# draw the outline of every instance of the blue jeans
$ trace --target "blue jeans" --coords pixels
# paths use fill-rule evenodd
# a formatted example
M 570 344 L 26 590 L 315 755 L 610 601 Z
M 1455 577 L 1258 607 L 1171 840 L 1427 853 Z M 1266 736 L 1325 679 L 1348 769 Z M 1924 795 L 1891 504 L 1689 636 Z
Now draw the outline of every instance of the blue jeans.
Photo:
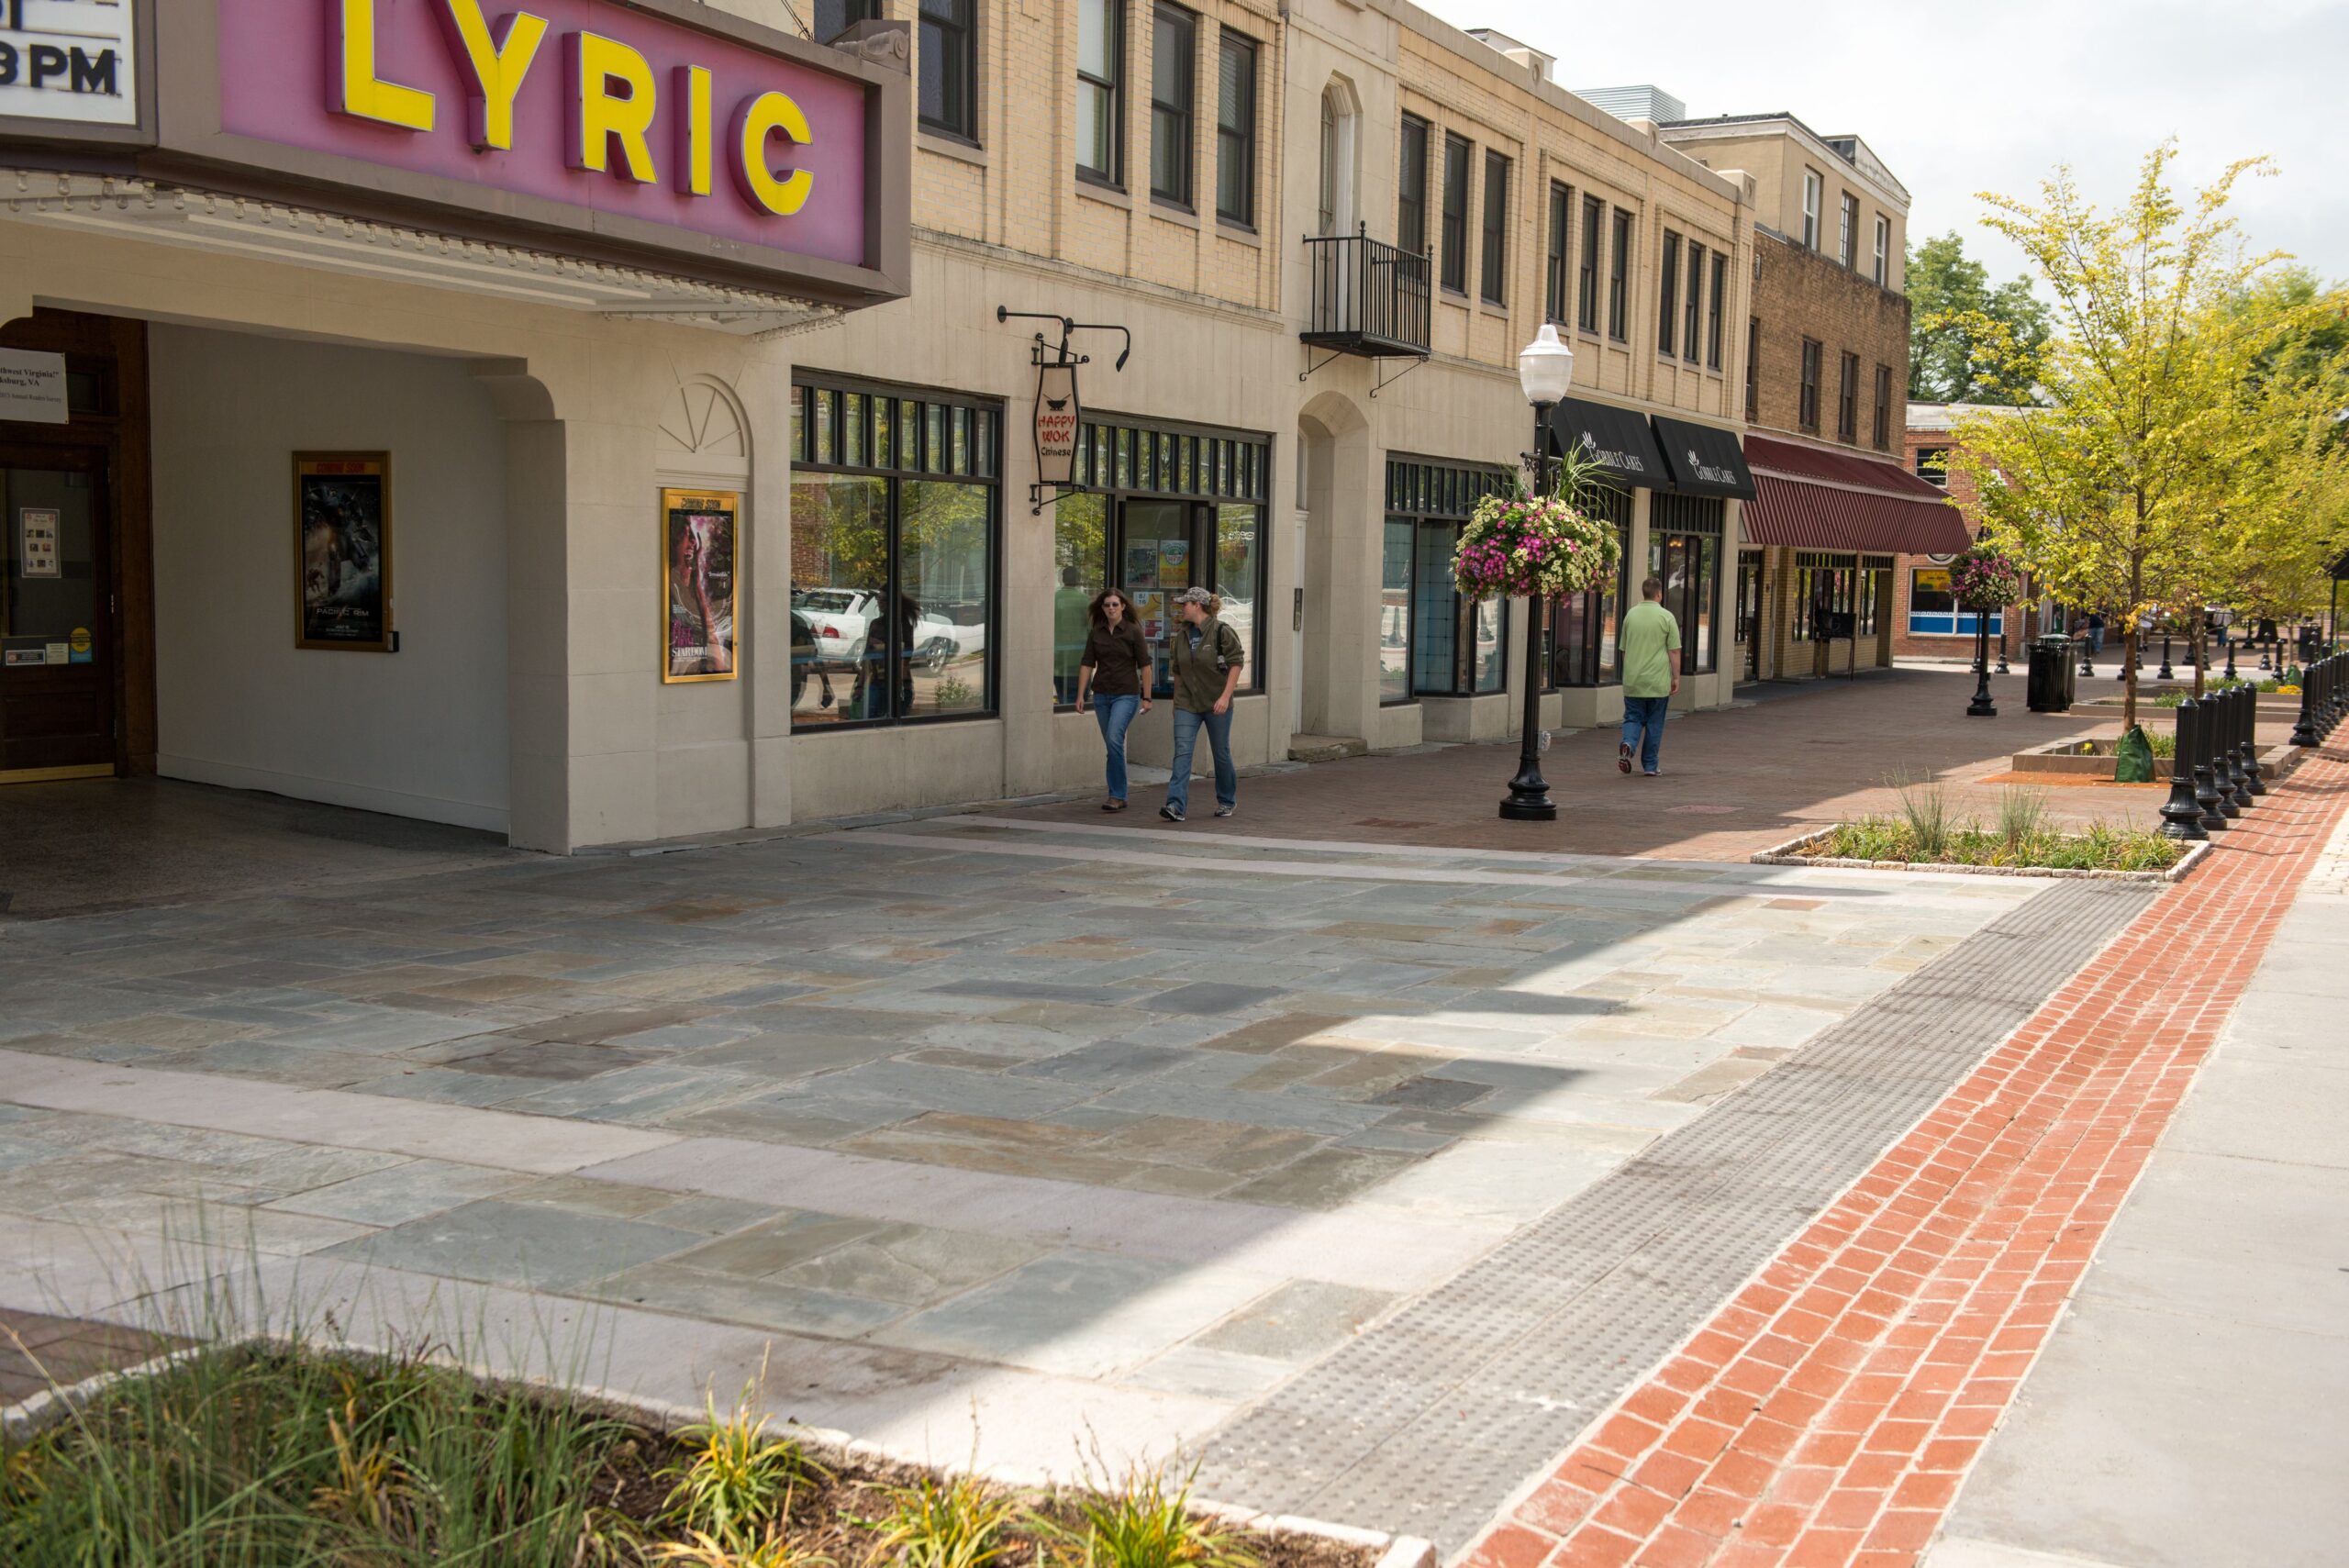
M 1650 773 L 1657 772 L 1663 731 L 1668 712 L 1669 697 L 1627 697 L 1621 736 L 1623 746 L 1638 748 L 1642 770 Z
M 1107 783 L 1109 798 L 1121 801 L 1128 798 L 1127 733 L 1139 710 L 1140 695 L 1108 695 L 1095 694 L 1092 698 L 1093 708 L 1105 742 Z
M 1197 713 L 1177 707 L 1174 714 L 1174 751 L 1166 803 L 1179 812 L 1186 812 L 1192 761 L 1198 733 L 1205 727 L 1211 749 L 1217 802 L 1222 806 L 1236 806 L 1237 778 L 1230 744 L 1231 715 L 1228 709 L 1224 714 Z

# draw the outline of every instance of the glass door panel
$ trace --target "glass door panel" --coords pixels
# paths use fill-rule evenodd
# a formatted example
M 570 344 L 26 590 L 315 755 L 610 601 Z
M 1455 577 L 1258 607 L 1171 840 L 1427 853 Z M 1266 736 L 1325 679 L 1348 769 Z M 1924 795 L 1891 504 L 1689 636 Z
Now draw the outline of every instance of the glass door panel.
M 0 451 L 0 771 L 105 764 L 114 762 L 109 572 L 106 552 L 109 520 L 95 460 L 70 452 Z

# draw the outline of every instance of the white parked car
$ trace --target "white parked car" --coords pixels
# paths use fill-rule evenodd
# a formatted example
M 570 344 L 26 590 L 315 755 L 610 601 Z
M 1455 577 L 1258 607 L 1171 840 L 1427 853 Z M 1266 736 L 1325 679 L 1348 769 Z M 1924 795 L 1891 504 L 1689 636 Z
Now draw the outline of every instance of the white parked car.
M 880 610 L 882 595 L 872 589 L 815 588 L 794 593 L 793 606 L 809 623 L 819 661 L 828 667 L 852 666 L 863 658 L 870 622 Z M 933 673 L 985 651 L 985 625 L 960 625 L 935 610 L 923 610 L 917 617 L 910 662 Z

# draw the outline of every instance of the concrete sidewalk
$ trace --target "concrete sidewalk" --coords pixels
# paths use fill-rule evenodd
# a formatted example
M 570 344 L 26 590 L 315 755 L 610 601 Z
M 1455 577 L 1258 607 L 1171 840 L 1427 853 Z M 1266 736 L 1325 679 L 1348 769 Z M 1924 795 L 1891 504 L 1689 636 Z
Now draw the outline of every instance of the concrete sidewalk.
M 2294 904 L 2250 989 L 2001 1427 L 1964 1489 L 1927 1568 L 2329 1568 L 2349 1560 L 2349 825 L 2343 826 Z

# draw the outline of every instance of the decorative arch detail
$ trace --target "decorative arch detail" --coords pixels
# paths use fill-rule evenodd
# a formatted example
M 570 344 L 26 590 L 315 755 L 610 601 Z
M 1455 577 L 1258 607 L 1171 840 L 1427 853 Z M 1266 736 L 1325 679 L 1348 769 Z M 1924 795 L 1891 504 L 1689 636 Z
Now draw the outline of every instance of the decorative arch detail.
M 696 466 L 747 467 L 752 452 L 749 419 L 731 390 L 713 377 L 696 376 L 684 380 L 658 422 L 656 446 L 662 459 L 691 458 Z

